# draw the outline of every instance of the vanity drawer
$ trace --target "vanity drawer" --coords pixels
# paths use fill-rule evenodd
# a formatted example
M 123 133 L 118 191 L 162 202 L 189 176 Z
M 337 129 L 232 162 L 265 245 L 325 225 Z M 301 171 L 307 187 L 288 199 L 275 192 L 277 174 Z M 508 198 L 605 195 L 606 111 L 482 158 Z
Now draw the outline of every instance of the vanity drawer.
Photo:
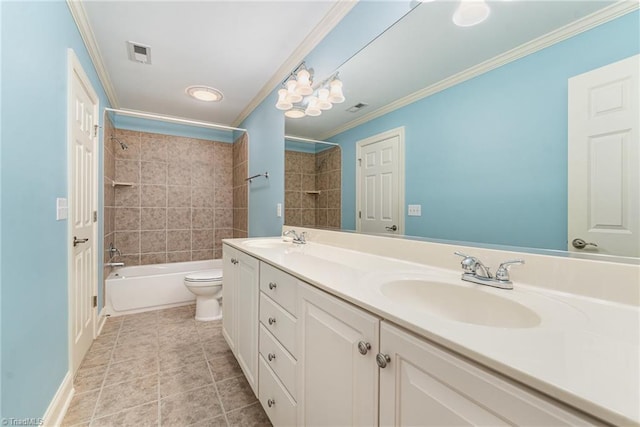
M 296 301 L 297 279 L 289 274 L 284 272 L 265 263 L 261 263 L 260 280 L 260 289 L 285 309 L 295 316 L 297 315 L 296 310 Z
M 296 318 L 294 317 L 262 292 L 260 292 L 260 321 L 268 331 L 272 333 L 275 338 L 296 358 L 295 332 Z
M 273 336 L 261 323 L 260 328 L 260 353 L 271 368 L 295 400 L 296 398 L 295 383 L 296 361 L 289 353 Z
M 274 426 L 292 426 L 296 425 L 296 403 L 286 390 L 284 386 L 270 368 L 264 358 L 260 355 L 259 378 L 259 399 L 267 415 Z

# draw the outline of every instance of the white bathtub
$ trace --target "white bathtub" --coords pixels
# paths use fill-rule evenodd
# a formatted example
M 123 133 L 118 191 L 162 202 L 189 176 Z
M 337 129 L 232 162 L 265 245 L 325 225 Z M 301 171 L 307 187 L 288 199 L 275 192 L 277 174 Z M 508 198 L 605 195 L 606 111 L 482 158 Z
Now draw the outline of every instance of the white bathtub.
M 113 272 L 107 277 L 105 285 L 106 300 L 105 309 L 107 315 L 116 316 L 189 304 L 195 302 L 195 296 L 185 286 L 183 282 L 184 276 L 190 272 L 218 268 L 222 269 L 222 259 L 212 260 L 161 264 L 115 268 Z

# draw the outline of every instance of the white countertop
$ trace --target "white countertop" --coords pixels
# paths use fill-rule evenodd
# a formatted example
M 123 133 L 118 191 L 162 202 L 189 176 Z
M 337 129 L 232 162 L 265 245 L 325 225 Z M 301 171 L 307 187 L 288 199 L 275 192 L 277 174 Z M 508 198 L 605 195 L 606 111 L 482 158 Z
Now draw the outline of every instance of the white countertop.
M 288 272 L 307 282 L 476 361 L 503 374 L 605 421 L 619 425 L 640 425 L 640 310 L 636 307 L 514 283 L 514 290 L 505 290 L 470 284 L 460 279 L 460 271 L 443 269 L 311 242 L 304 245 L 287 244 L 274 248 L 251 247 L 242 243 L 253 239 L 229 239 L 224 242 Z M 540 325 L 529 328 L 504 328 L 483 326 L 450 320 L 423 310 L 392 301 L 381 292 L 381 285 L 390 279 L 430 278 L 457 286 L 475 287 L 482 291 L 515 301 L 533 310 L 541 319 Z

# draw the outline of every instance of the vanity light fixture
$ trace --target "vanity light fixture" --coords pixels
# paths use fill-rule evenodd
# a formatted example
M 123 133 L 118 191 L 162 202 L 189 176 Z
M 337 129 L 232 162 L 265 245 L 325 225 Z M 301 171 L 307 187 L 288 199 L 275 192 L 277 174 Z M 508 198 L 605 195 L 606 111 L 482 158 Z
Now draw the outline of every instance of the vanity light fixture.
M 198 85 L 193 85 L 195 86 L 190 86 L 185 89 L 185 93 L 194 98 L 201 101 L 210 102 L 220 102 L 223 98 L 223 94 L 218 90 L 214 88 L 206 86 Z
M 333 104 L 346 101 L 342 89 L 342 83 L 338 77 L 338 73 L 334 74 L 319 84 L 314 86 L 313 81 L 313 69 L 307 68 L 304 62 L 297 67 L 291 73 L 283 83 L 283 88 L 278 90 L 278 99 L 276 103 L 276 108 L 285 111 L 285 116 L 291 118 L 299 118 L 307 116 L 317 116 L 321 115 L 323 110 L 327 110 L 332 108 Z

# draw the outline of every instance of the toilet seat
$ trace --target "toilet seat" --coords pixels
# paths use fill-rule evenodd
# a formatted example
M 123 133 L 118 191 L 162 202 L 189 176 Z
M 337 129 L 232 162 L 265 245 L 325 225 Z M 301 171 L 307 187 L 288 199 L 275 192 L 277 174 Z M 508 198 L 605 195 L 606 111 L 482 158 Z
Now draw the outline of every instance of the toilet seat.
M 222 280 L 223 276 L 222 269 L 213 269 L 211 270 L 207 270 L 194 272 L 189 274 L 184 277 L 184 282 L 195 283 L 204 283 Z

